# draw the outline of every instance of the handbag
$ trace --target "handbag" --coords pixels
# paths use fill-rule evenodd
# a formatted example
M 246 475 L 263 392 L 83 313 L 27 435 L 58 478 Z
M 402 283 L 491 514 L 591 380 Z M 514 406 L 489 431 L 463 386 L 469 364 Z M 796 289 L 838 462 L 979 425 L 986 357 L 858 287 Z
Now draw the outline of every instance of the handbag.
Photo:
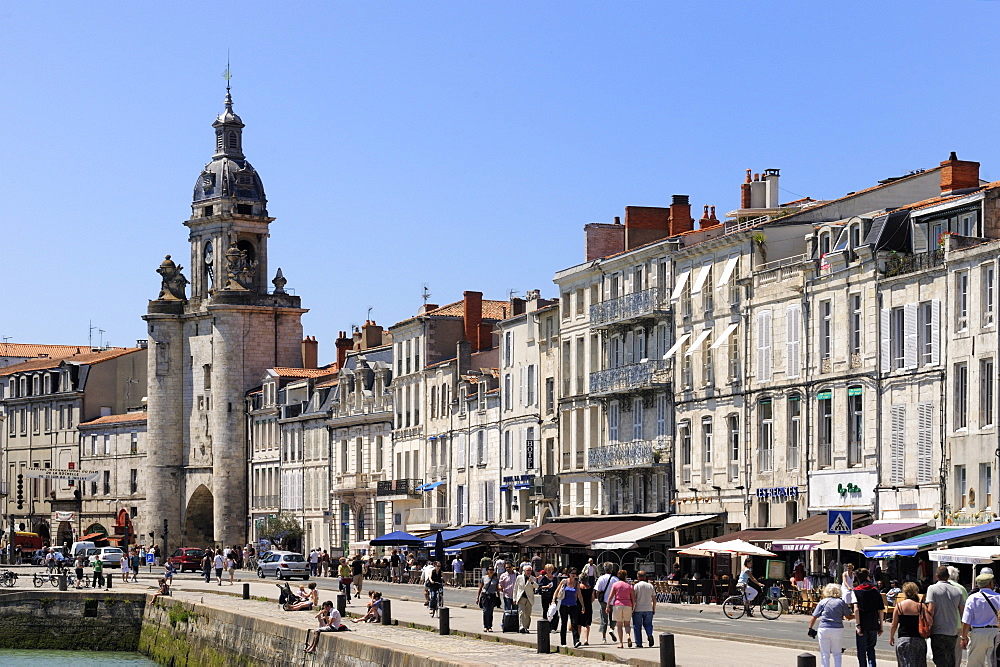
M 558 603 L 552 602 L 549 606 L 546 614 L 546 618 L 550 621 L 554 621 L 558 615 Z
M 933 612 L 927 608 L 925 603 L 921 602 L 919 607 L 918 620 L 918 630 L 921 638 L 929 638 L 931 634 L 933 622 Z

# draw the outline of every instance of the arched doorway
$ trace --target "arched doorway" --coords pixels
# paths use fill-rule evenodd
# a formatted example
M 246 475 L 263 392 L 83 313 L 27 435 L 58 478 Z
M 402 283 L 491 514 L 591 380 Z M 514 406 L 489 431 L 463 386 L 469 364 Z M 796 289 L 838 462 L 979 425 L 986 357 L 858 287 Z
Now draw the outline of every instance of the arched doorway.
M 43 544 L 51 546 L 50 539 L 51 535 L 48 521 L 41 519 L 35 526 L 33 532 L 37 533 L 41 537 Z
M 95 545 L 100 546 L 107 546 L 107 541 L 106 536 L 109 534 L 107 529 L 100 523 L 93 523 L 84 530 L 84 535 L 89 540 L 95 542 Z
M 73 529 L 72 523 L 68 521 L 60 521 L 57 528 L 57 542 L 59 546 L 65 546 L 67 549 L 75 540 L 75 535 Z
M 194 492 L 188 502 L 185 518 L 182 544 L 178 544 L 175 546 L 208 547 L 214 545 L 214 498 L 210 490 L 205 485 L 200 485 Z

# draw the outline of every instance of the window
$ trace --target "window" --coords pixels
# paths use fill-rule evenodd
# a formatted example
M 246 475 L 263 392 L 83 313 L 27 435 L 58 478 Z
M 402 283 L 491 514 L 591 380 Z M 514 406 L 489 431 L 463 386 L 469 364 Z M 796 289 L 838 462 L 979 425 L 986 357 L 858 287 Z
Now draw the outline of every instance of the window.
M 536 369 L 535 365 L 530 365 L 527 367 L 526 392 L 527 397 L 526 402 L 527 406 L 536 406 Z
M 714 357 L 713 352 L 710 346 L 706 345 L 702 354 L 703 367 L 702 372 L 704 386 L 713 386 L 715 382 L 714 373 Z
M 608 434 L 609 442 L 616 443 L 619 441 L 619 428 L 620 406 L 618 402 L 611 402 L 608 407 Z
M 939 363 L 938 358 L 939 326 L 939 301 L 934 300 L 919 303 L 918 343 L 919 365 L 924 366 Z
M 787 405 L 788 416 L 787 453 L 786 468 L 789 470 L 798 470 L 800 465 L 801 421 L 801 396 L 796 394 L 788 396 Z
M 967 475 L 965 466 L 955 466 L 956 505 L 962 510 L 967 507 Z
M 228 147 L 231 149 L 238 149 L 238 140 L 236 132 L 230 131 L 228 135 Z
M 982 508 L 989 509 L 992 505 L 992 483 L 993 479 L 992 470 L 992 464 L 980 464 L 980 476 L 981 480 L 980 485 L 983 499 Z
M 800 354 L 801 307 L 797 304 L 794 304 L 787 307 L 785 316 L 786 318 L 786 377 L 791 378 L 799 378 L 801 365 Z
M 862 328 L 863 324 L 862 301 L 860 294 L 851 294 L 849 298 L 851 309 L 851 323 L 850 350 L 852 355 L 860 355 L 862 350 Z
M 138 469 L 130 469 L 130 494 L 134 494 L 138 492 Z
M 993 325 L 995 317 L 994 315 L 996 298 L 995 293 L 995 266 L 991 264 L 982 268 L 981 273 L 982 295 L 982 327 L 988 327 Z
M 503 363 L 505 367 L 510 367 L 513 363 L 513 332 L 507 330 L 504 334 Z
M 667 436 L 667 427 L 666 423 L 668 404 L 668 398 L 666 394 L 657 394 L 657 400 L 656 423 L 656 437 L 661 438 Z
M 712 448 L 713 442 L 713 424 L 711 418 L 705 418 L 702 420 L 703 450 L 703 461 L 704 465 L 703 476 L 703 483 L 708 483 L 712 480 L 713 474 L 712 461 L 713 463 L 713 452 Z
M 991 358 L 980 361 L 980 415 L 979 424 L 981 428 L 989 427 L 993 426 L 994 422 L 995 385 L 996 381 L 994 371 L 994 362 Z
M 111 438 L 110 435 L 106 434 L 104 436 L 104 455 L 107 456 L 111 455 L 110 448 L 110 442 Z
M 832 300 L 825 300 L 820 303 L 820 352 L 822 360 L 831 358 L 832 352 L 832 331 L 833 325 Z
M 691 483 L 691 463 L 692 459 L 690 423 L 685 421 L 678 428 L 680 444 L 680 454 L 682 469 L 682 482 L 687 484 Z
M 958 226 L 958 234 L 962 236 L 978 236 L 978 226 L 975 213 L 960 216 Z
M 692 282 L 689 274 L 686 274 L 687 280 L 684 281 L 682 289 L 683 289 L 681 299 L 681 309 L 683 318 L 690 319 L 692 315 Z
M 477 432 L 477 461 L 478 465 L 483 466 L 487 464 L 486 439 L 486 435 L 485 431 L 481 430 Z
M 504 447 L 501 462 L 502 467 L 508 468 L 513 466 L 513 458 L 512 435 L 511 431 L 509 430 L 504 432 Z
M 863 402 L 862 387 L 848 387 L 848 467 L 858 466 L 862 464 L 863 422 Z
M 103 473 L 103 495 L 110 495 L 111 493 L 110 471 L 106 469 Z
M 632 441 L 638 441 L 643 439 L 643 430 L 644 408 L 642 398 L 634 398 L 632 405 L 633 422 L 632 435 Z
M 828 468 L 832 466 L 833 432 L 832 393 L 828 390 L 818 393 L 818 419 L 819 437 L 818 464 L 820 468 Z
M 968 328 L 968 315 L 969 301 L 968 297 L 969 279 L 969 271 L 962 271 L 955 274 L 956 285 L 955 286 L 955 295 L 956 331 L 966 331 Z
M 737 381 L 740 375 L 739 339 L 735 331 L 729 336 L 728 343 L 728 372 L 730 381 Z
M 711 313 L 714 309 L 714 292 L 713 269 L 712 265 L 708 265 L 707 276 L 705 286 L 702 291 L 703 299 L 703 307 L 706 313 Z
M 968 367 L 966 363 L 960 363 L 954 365 L 953 403 L 954 401 L 954 430 L 966 429 L 968 425 Z
M 693 369 L 692 354 L 686 354 L 682 356 L 681 375 L 681 384 L 683 389 L 690 390 L 693 386 Z
M 759 472 L 769 472 L 773 470 L 773 407 L 770 399 L 759 401 L 758 408 L 759 431 L 758 464 Z
M 134 431 L 130 433 L 130 454 L 138 454 L 138 432 Z
M 739 420 L 738 416 L 731 415 L 726 418 L 727 429 L 729 464 L 729 477 L 731 481 L 736 481 L 739 477 L 740 443 Z
M 757 314 L 757 355 L 758 365 L 757 380 L 760 382 L 767 382 L 771 380 L 771 311 L 765 310 Z
M 545 402 L 546 412 L 551 413 L 554 409 L 554 378 L 549 377 L 545 381 Z
M 577 316 L 582 316 L 584 313 L 584 296 L 585 292 L 582 288 L 578 288 L 575 293 L 575 304 L 576 306 L 575 311 Z

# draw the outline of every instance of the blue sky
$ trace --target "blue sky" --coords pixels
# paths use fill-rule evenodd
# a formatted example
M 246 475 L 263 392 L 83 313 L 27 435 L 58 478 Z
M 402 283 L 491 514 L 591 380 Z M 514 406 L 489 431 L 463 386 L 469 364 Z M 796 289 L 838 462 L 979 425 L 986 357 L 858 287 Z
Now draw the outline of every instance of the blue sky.
M 583 261 L 582 225 L 610 221 L 628 205 L 668 205 L 671 194 L 689 194 L 696 213 L 707 203 L 724 212 L 735 208 L 744 169 L 781 168 L 784 199 L 836 197 L 910 170 L 934 166 L 951 152 L 983 163 L 983 178 L 1000 179 L 994 118 L 998 107 L 996 34 L 1000 2 L 954 0 L 950 2 L 726 3 L 634 2 L 368 2 L 116 3 L 4 3 L 0 11 L 0 189 L 0 262 L 7 286 L 0 293 L 0 335 L 14 342 L 87 343 L 88 321 L 105 330 L 103 341 L 122 346 L 146 335 L 141 316 L 160 285 L 154 270 L 167 252 L 189 264 L 185 221 L 196 176 L 213 151 L 212 121 L 222 108 L 227 48 L 232 56 L 234 106 L 245 122 L 244 151 L 263 177 L 274 222 L 269 246 L 271 272 L 279 266 L 306 308 L 305 333 L 319 338 L 321 361 L 331 360 L 336 333 L 371 316 L 385 326 L 416 313 L 425 282 L 436 304 L 459 300 L 463 290 L 482 290 L 489 299 L 536 288 L 553 297 L 553 272 Z

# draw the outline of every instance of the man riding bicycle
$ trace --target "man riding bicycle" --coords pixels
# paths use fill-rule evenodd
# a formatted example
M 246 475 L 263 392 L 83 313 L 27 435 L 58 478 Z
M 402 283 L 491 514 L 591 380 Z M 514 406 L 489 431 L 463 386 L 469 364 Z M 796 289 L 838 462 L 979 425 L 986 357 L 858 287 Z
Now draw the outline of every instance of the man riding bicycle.
M 763 589 L 763 585 L 753 576 L 752 569 L 752 558 L 747 557 L 744 562 L 744 568 L 739 577 L 738 582 L 738 587 L 742 588 L 746 608 L 746 612 L 749 616 L 753 616 L 751 605 L 759 592 L 748 584 L 751 582 L 756 586 Z

